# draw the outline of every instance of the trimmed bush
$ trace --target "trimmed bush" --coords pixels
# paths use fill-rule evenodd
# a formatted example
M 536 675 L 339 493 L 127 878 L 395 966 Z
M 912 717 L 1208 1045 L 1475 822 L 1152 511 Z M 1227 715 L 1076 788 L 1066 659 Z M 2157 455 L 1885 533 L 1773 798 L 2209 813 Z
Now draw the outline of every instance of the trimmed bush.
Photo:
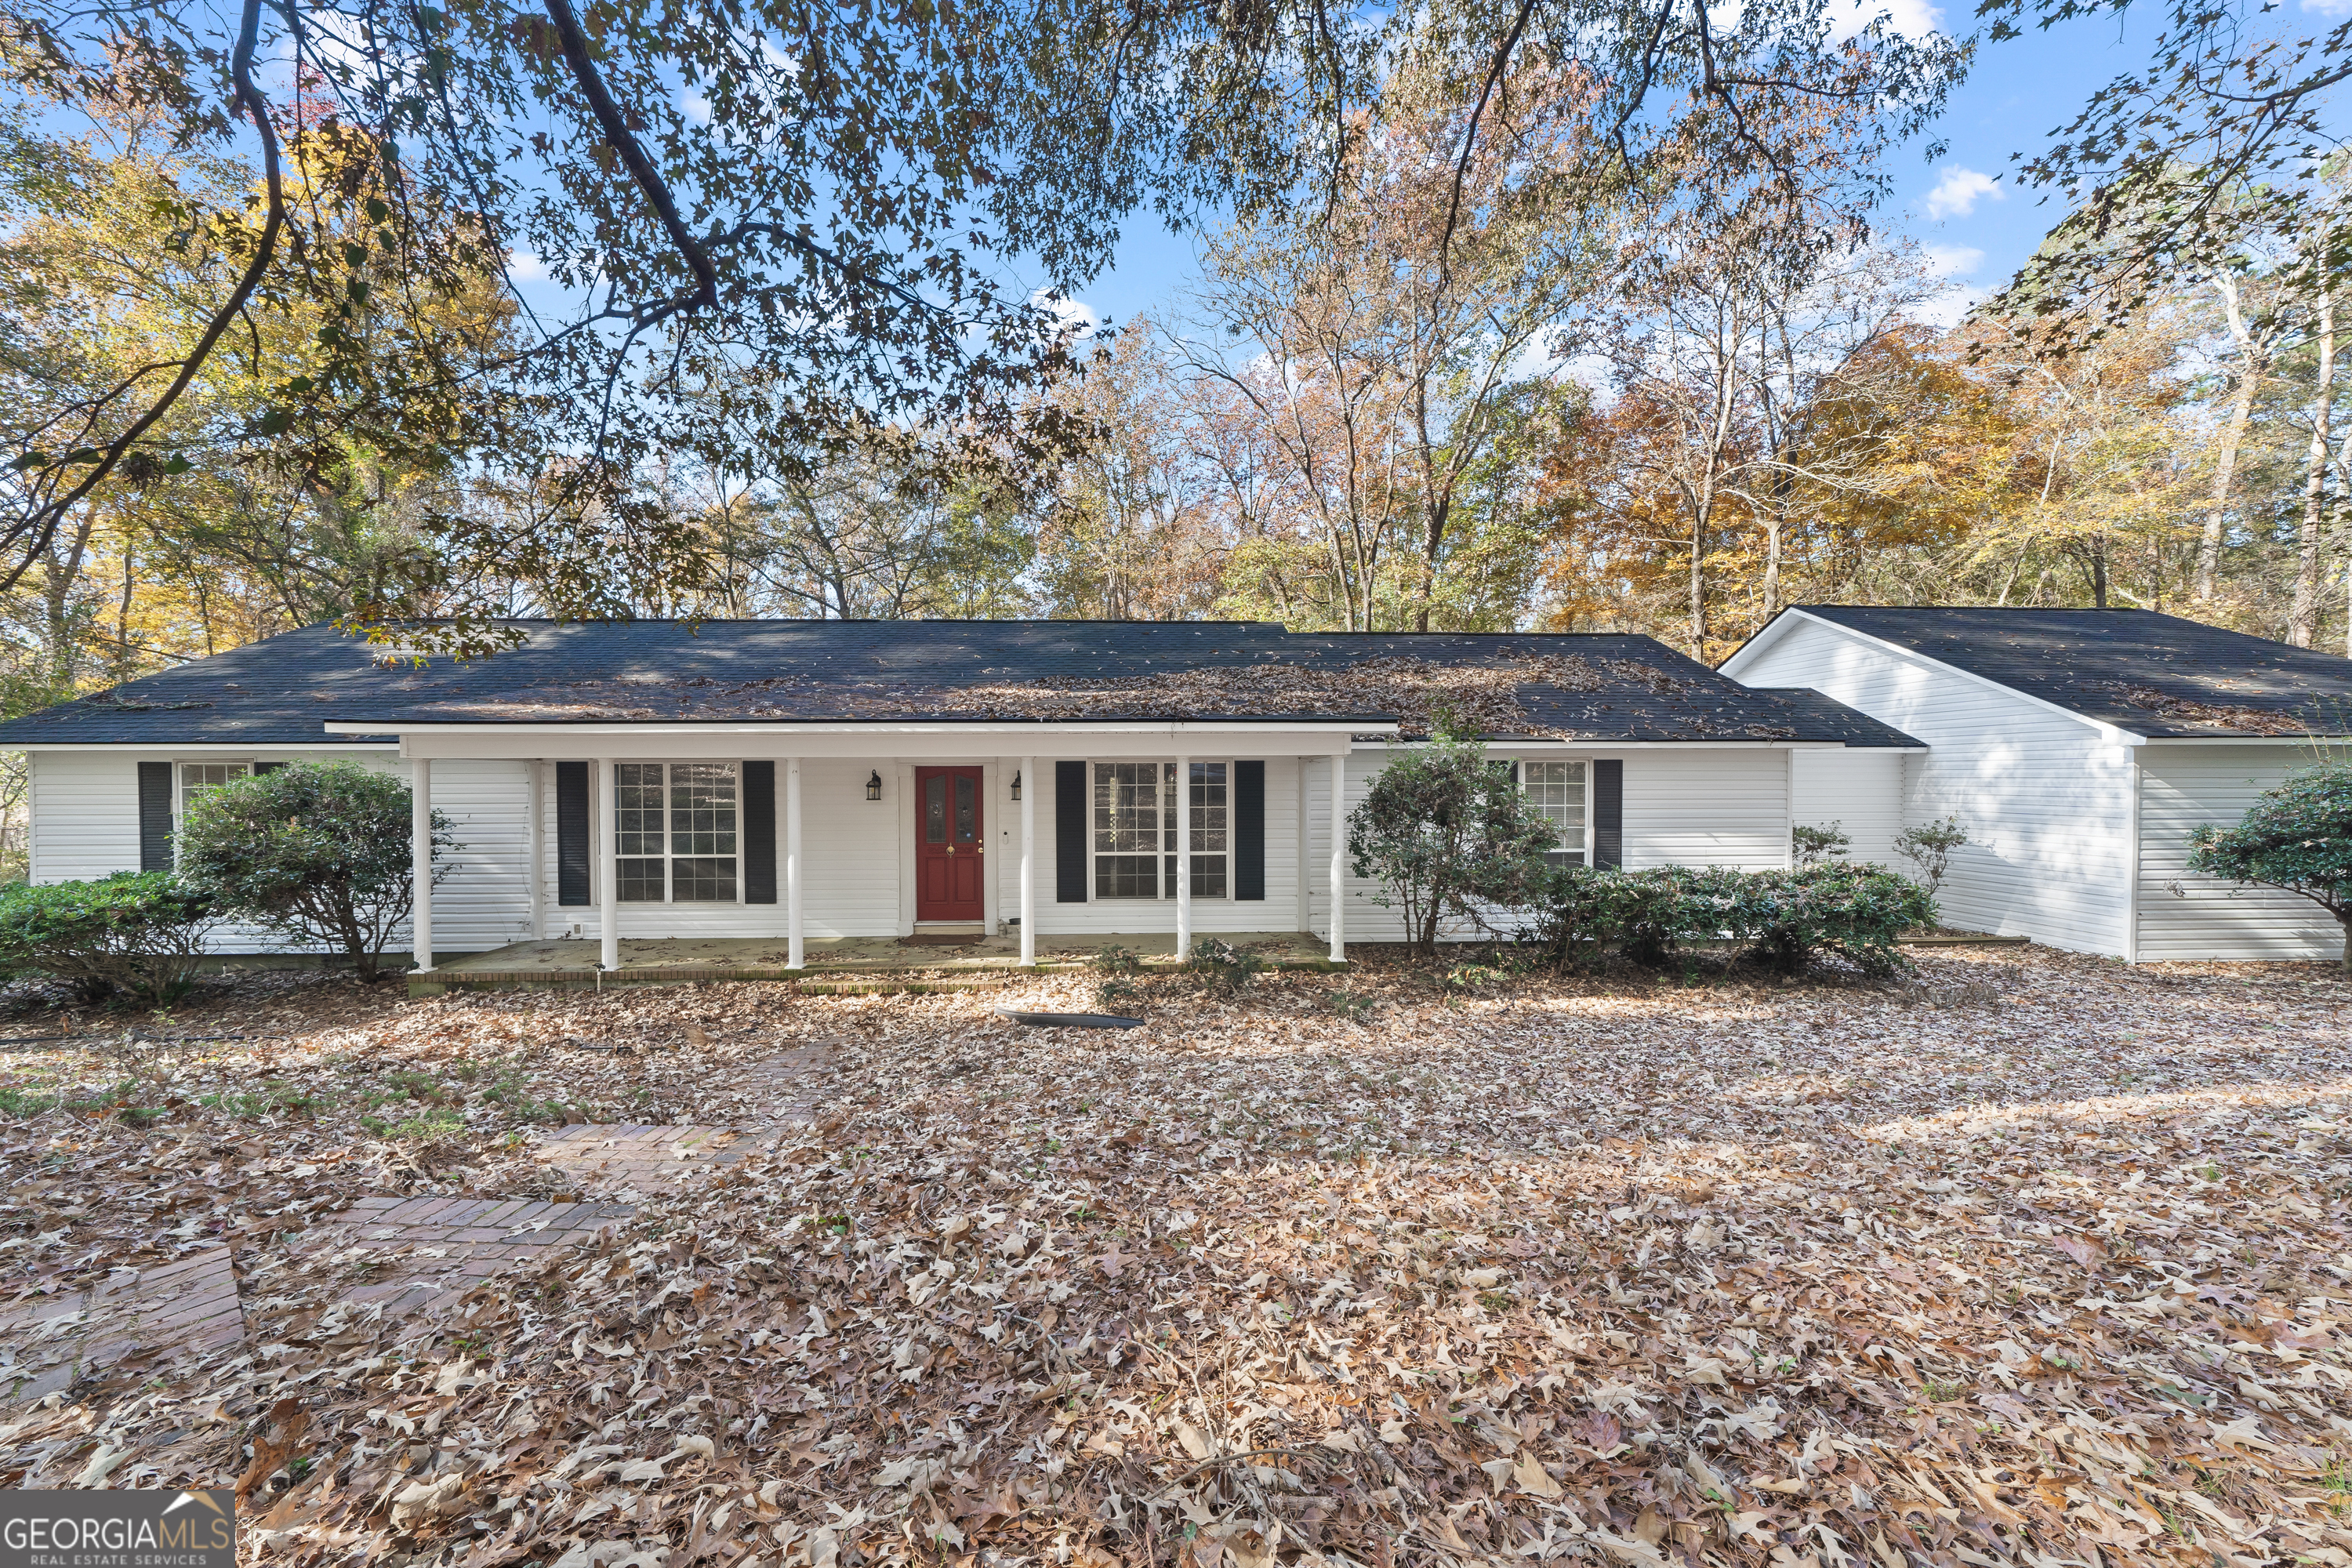
M 189 884 L 212 893 L 223 909 L 299 943 L 340 949 L 352 958 L 362 981 L 378 979 L 381 953 L 412 906 L 411 789 L 396 777 L 346 763 L 294 765 L 206 789 L 189 802 L 174 847 L 182 875 Z M 448 818 L 436 811 L 433 819 L 436 885 L 452 868 L 437 864 L 443 851 L 457 849 Z
M 1790 870 L 1745 871 L 1673 867 L 1630 872 L 1568 868 L 1552 872 L 1536 906 L 1534 936 L 1563 963 L 1580 967 L 1612 952 L 1645 967 L 1664 967 L 1693 945 L 1739 943 L 1741 957 L 1783 973 L 1801 973 L 1820 952 L 1834 952 L 1871 975 L 1889 974 L 1906 966 L 1895 942 L 1902 931 L 1932 925 L 1936 910 L 1925 890 L 1884 868 L 1829 861 Z
M 2343 967 L 2352 971 L 2352 764 L 2335 760 L 2300 773 L 2259 795 L 2234 827 L 2200 827 L 2192 834 L 2189 869 L 2200 875 L 2271 887 L 2310 900 L 2336 920 L 2344 933 Z
M 85 1003 L 102 1003 L 121 990 L 153 1007 L 165 1006 L 185 994 L 194 979 L 206 934 L 219 921 L 214 900 L 163 872 L 123 873 L 98 880 L 14 885 L 0 890 L 0 963 L 12 972 L 34 971 L 72 984 Z
M 1509 763 L 1488 759 L 1480 742 L 1444 735 L 1391 763 L 1373 780 L 1366 798 L 1347 818 L 1348 845 L 1356 876 L 1382 884 L 1377 901 L 1402 911 L 1409 938 L 1424 954 L 1433 954 L 1441 921 L 1450 917 L 1486 924 L 1494 910 L 1524 908 L 1547 877 L 1546 853 L 1559 847 L 1559 826 L 1529 802 L 1513 779 Z
M 1733 936 L 1748 944 L 1748 956 L 1783 974 L 1802 973 L 1819 952 L 1832 952 L 1872 976 L 1885 976 L 1907 966 L 1895 942 L 1903 931 L 1932 927 L 1937 916 L 1928 890 L 1890 871 L 1874 866 L 1826 862 L 1790 870 L 1734 875 L 1727 924 Z

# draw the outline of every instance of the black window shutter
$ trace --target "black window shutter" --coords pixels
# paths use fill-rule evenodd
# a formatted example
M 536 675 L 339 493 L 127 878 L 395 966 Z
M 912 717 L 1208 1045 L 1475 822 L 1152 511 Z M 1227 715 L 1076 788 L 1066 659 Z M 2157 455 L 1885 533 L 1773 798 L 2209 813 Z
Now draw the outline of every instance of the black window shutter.
M 1605 868 L 1622 868 L 1622 817 L 1623 766 L 1622 760 L 1598 760 L 1593 763 L 1594 805 L 1594 867 Z
M 744 853 L 743 888 L 746 903 L 774 904 L 778 900 L 776 789 L 773 760 L 742 762 L 742 839 Z
M 1263 760 L 1235 762 L 1234 771 L 1233 840 L 1234 852 L 1234 897 L 1238 901 L 1265 900 L 1265 765 Z
M 1055 797 L 1056 902 L 1087 902 L 1087 763 L 1082 761 L 1057 761 L 1055 764 Z
M 137 764 L 139 797 L 140 861 L 142 872 L 173 870 L 172 763 L 165 762 L 142 762 Z
M 589 763 L 583 761 L 559 761 L 556 765 L 556 805 L 558 904 L 564 906 L 587 906 L 593 902 L 591 869 L 591 819 Z
M 256 776 L 265 775 L 280 770 L 289 764 L 281 761 L 257 762 L 253 767 L 253 772 Z

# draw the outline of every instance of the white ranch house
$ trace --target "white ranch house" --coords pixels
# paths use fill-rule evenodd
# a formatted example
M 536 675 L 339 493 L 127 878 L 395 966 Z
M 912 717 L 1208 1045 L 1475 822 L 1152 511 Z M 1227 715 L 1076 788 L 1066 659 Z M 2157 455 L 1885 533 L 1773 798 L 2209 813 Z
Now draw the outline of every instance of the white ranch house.
M 576 940 L 582 963 L 615 966 L 622 939 L 757 938 L 801 967 L 812 942 L 958 934 L 1016 936 L 1024 963 L 1054 938 L 1307 932 L 1337 960 L 1349 940 L 1394 940 L 1401 923 L 1350 871 L 1335 828 L 1400 743 L 1399 717 L 1372 698 L 1387 681 L 1482 671 L 1517 716 L 1489 742 L 1559 825 L 1561 857 L 1633 868 L 1679 863 L 1766 868 L 1789 863 L 1793 792 L 1818 765 L 1891 777 L 1888 761 L 1917 742 L 1815 693 L 1743 687 L 1643 637 L 1294 634 L 1266 625 L 898 622 L 518 623 L 522 646 L 470 665 L 380 668 L 366 648 L 322 626 L 267 640 L 1 725 L 0 744 L 31 755 L 31 876 L 45 882 L 169 866 L 173 828 L 191 793 L 248 770 L 339 757 L 404 773 L 457 826 L 456 868 L 420 903 L 413 942 L 420 969 L 442 956 Z M 255 932 L 229 932 L 223 951 L 259 951 Z

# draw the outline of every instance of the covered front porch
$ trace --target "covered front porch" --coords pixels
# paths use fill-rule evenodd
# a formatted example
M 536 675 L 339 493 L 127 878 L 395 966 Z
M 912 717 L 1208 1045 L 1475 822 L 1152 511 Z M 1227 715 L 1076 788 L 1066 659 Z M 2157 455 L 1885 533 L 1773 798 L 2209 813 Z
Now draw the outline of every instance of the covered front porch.
M 1116 945 L 1135 952 L 1148 967 L 1173 966 L 1183 961 L 1172 932 L 1040 938 L 1034 958 L 1024 959 L 1016 936 L 804 939 L 803 963 L 793 967 L 787 945 L 761 938 L 623 939 L 618 967 L 604 967 L 600 942 L 570 940 L 517 942 L 493 951 L 446 957 L 428 973 L 411 977 L 415 987 L 630 984 L 741 979 L 896 977 L 940 973 L 954 975 L 1024 973 L 1085 966 L 1099 952 Z M 1327 942 L 1313 933 L 1287 931 L 1208 931 L 1199 933 L 1254 952 L 1273 969 L 1333 969 Z
M 1276 963 L 1344 963 L 1348 910 L 1365 891 L 1349 884 L 1343 834 L 1355 741 L 1387 741 L 1394 726 L 1370 720 L 1313 721 L 882 724 L 355 724 L 351 730 L 396 733 L 414 790 L 412 944 L 415 983 L 517 983 L 1004 969 L 1076 963 L 1108 944 L 1171 961 L 1209 934 L 1253 946 Z M 456 846 L 434 858 L 431 826 L 438 805 Z M 449 933 L 450 952 L 436 952 L 436 925 Z

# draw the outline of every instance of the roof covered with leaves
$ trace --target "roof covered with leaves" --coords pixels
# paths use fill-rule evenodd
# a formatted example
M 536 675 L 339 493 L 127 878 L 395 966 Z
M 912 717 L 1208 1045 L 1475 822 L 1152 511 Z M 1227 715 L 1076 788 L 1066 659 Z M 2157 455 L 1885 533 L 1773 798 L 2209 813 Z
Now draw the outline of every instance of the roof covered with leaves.
M 1977 607 L 1803 605 L 1801 612 L 1880 639 L 2117 728 L 2153 738 L 2291 736 L 2352 733 L 2352 659 L 2152 612 Z
M 0 725 L 0 744 L 322 744 L 325 722 L 456 723 L 1071 722 L 1110 719 L 1397 722 L 1414 736 L 1449 714 L 1458 729 L 1492 737 L 1670 742 L 1832 741 L 1859 745 L 1911 745 L 1909 739 L 1813 693 L 1772 693 L 1741 686 L 1644 637 L 1609 635 L 1298 634 L 1256 623 L 672 621 L 581 624 L 520 621 L 520 647 L 472 663 L 378 664 L 381 653 L 321 626 L 263 641 Z

